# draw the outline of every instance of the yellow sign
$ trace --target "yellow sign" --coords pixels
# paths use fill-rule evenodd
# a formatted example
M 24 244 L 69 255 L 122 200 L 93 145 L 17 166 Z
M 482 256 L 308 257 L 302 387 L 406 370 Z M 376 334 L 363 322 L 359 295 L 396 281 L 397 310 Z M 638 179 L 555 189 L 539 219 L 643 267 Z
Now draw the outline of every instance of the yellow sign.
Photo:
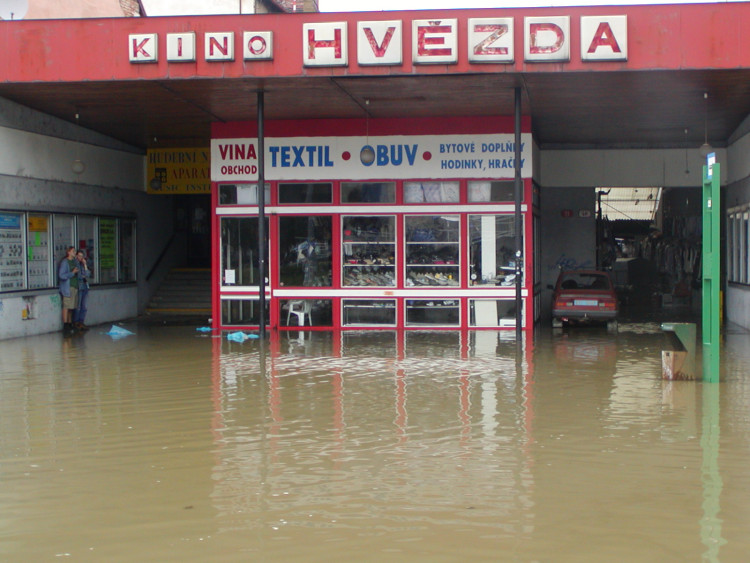
M 210 194 L 210 148 L 205 148 L 157 149 L 148 149 L 147 154 L 147 194 Z
M 28 230 L 31 232 L 46 232 L 48 229 L 48 216 L 34 216 L 30 215 L 28 218 Z

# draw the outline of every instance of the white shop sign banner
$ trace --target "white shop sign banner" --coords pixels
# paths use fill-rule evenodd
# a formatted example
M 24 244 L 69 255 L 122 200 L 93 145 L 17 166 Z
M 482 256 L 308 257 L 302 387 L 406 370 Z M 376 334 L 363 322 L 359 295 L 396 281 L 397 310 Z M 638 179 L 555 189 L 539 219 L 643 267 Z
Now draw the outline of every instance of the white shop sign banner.
M 343 137 L 265 138 L 265 180 L 399 179 L 418 178 L 477 178 L 510 179 L 515 177 L 515 143 L 513 134 L 484 135 Z M 211 180 L 215 182 L 231 182 L 254 181 L 258 179 L 258 147 L 256 138 L 212 139 L 211 144 Z M 531 134 L 523 134 L 521 141 L 521 162 L 522 178 L 531 177 Z M 375 155 L 371 162 L 366 163 L 360 156 L 363 149 L 369 146 Z

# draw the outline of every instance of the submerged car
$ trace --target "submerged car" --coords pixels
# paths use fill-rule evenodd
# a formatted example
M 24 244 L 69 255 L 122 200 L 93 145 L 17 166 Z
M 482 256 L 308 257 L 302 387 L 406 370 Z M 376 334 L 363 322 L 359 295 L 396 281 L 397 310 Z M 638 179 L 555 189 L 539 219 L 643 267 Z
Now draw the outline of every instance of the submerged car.
M 606 272 L 594 270 L 561 271 L 554 289 L 552 313 L 553 327 L 557 328 L 570 324 L 606 324 L 608 330 L 617 331 L 618 301 L 614 285 L 610 277 Z

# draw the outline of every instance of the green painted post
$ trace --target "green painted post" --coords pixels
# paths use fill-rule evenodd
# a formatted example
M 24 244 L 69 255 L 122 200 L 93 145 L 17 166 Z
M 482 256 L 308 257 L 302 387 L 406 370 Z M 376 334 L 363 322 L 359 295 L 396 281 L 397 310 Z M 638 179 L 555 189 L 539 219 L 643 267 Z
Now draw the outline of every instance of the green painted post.
M 703 168 L 703 249 L 702 310 L 703 360 L 703 382 L 718 382 L 720 373 L 720 250 L 721 201 L 720 196 L 720 165 L 715 158 L 715 153 L 710 153 L 707 158 L 707 164 Z

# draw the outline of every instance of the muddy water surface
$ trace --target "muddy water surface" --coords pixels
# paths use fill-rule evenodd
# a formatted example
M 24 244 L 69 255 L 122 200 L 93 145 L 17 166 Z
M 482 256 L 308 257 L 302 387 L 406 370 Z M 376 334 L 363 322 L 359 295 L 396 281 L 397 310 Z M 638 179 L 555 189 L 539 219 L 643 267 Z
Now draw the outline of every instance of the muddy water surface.
M 208 562 L 491 561 L 589 562 L 616 561 L 746 561 L 750 542 L 750 335 L 738 330 L 727 331 L 720 385 L 661 380 L 661 351 L 664 340 L 657 324 L 622 324 L 616 337 L 599 330 L 542 331 L 521 349 L 503 333 L 316 333 L 299 339 L 297 332 L 262 345 L 256 340 L 239 344 L 184 326 L 125 325 L 136 334 L 115 341 L 101 329 L 65 340 L 58 334 L 0 342 L 0 561 Z

